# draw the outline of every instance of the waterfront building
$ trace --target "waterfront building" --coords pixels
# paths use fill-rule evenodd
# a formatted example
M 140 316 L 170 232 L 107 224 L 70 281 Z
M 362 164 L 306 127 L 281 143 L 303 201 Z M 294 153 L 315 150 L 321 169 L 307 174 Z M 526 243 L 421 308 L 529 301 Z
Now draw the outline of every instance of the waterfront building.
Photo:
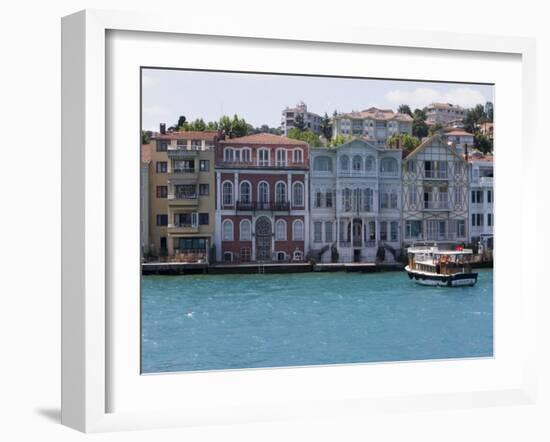
M 308 245 L 309 211 L 307 194 L 309 174 L 308 147 L 305 142 L 271 134 L 263 133 L 220 141 L 216 150 L 216 218 L 215 245 L 217 261 L 237 263 L 277 261 L 304 261 Z
M 432 103 L 427 106 L 426 112 L 427 118 L 427 124 L 434 124 L 438 123 L 445 124 L 450 122 L 454 120 L 459 120 L 464 119 L 466 115 L 467 109 L 461 107 L 450 103 Z
M 470 238 L 472 243 L 476 244 L 480 242 L 487 243 L 487 240 L 493 236 L 494 217 L 493 204 L 494 200 L 493 179 L 493 156 L 484 156 L 480 153 L 473 153 L 468 159 L 470 170 L 470 202 L 469 206 L 470 218 Z M 488 244 L 491 249 L 493 244 Z
M 390 149 L 370 143 L 362 139 L 355 139 L 342 145 L 332 148 L 310 148 L 310 198 L 311 202 L 310 221 L 310 238 L 311 256 L 321 262 L 372 262 L 376 260 L 379 246 L 384 249 L 385 261 L 390 262 L 396 259 L 401 240 L 400 230 L 401 214 L 401 165 L 402 151 L 398 149 Z
M 407 247 L 420 242 L 445 246 L 469 241 L 468 226 L 468 206 L 469 178 L 468 163 L 453 147 L 448 145 L 444 137 L 438 134 L 427 139 L 403 160 L 402 216 L 403 236 L 403 246 Z
M 149 254 L 149 180 L 151 157 L 151 152 L 152 144 L 142 144 L 141 149 L 140 178 L 140 248 L 142 257 Z
M 215 210 L 214 185 L 214 163 L 215 147 L 221 135 L 214 131 L 196 132 L 166 132 L 161 125 L 161 133 L 151 137 L 154 147 L 151 151 L 151 159 L 149 181 L 149 197 L 150 215 L 149 222 L 151 254 L 162 257 L 166 256 L 170 259 L 189 262 L 208 260 L 210 248 L 213 242 Z
M 493 138 L 493 134 L 494 124 L 491 122 L 484 122 L 486 123 L 481 123 L 479 126 L 479 131 L 484 135 L 485 135 L 491 139 Z
M 396 113 L 389 109 L 380 109 L 373 107 L 359 112 L 342 113 L 333 117 L 333 136 L 341 135 L 346 136 L 360 137 L 377 146 L 384 146 L 388 137 L 397 134 L 407 134 L 412 135 L 412 125 L 413 119 L 407 114 Z
M 298 115 L 302 115 L 306 129 L 318 135 L 321 133 L 321 117 L 317 114 L 308 111 L 306 103 L 300 102 L 294 107 L 287 107 L 282 111 L 281 120 L 281 126 L 284 135 L 287 135 L 289 130 L 295 127 L 295 120 Z

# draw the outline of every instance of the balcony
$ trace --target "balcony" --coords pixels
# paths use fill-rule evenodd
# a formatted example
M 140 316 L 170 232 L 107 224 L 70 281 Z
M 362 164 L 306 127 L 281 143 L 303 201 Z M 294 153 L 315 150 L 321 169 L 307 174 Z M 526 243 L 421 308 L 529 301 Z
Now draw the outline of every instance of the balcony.
M 425 170 L 424 173 L 424 179 L 443 180 L 447 180 L 448 176 L 447 171 L 443 170 L 440 171 L 436 170 Z
M 195 159 L 197 156 L 197 152 L 202 148 L 193 148 L 192 146 L 190 150 L 186 145 L 178 145 L 176 146 L 168 146 L 167 153 L 169 158 L 180 159 Z
M 241 212 L 246 211 L 250 212 L 267 211 L 272 212 L 279 211 L 290 212 L 290 202 L 287 201 L 283 202 L 271 202 L 253 201 L 249 202 L 237 201 L 235 205 L 236 210 Z M 232 204 L 230 205 L 224 205 L 223 208 L 226 209 L 230 209 L 234 207 Z
M 196 225 L 188 224 L 179 223 L 181 224 L 169 224 L 168 227 L 168 233 L 173 234 L 179 234 L 198 233 L 200 228 Z
M 199 201 L 196 194 L 168 194 L 168 202 L 170 205 L 187 206 L 194 206 L 198 205 Z
M 175 179 L 187 181 L 192 182 L 196 181 L 198 178 L 198 172 L 194 169 L 185 169 L 173 168 L 168 170 L 168 179 Z
M 236 161 L 218 160 L 216 163 L 216 167 L 225 168 L 235 169 L 246 168 L 262 168 L 297 169 L 304 169 L 309 168 L 309 164 L 307 161 L 295 162 L 291 161 L 283 162 L 273 160 L 265 161 Z
M 424 201 L 424 209 L 429 210 L 441 210 L 445 211 L 450 210 L 450 205 L 448 201 Z

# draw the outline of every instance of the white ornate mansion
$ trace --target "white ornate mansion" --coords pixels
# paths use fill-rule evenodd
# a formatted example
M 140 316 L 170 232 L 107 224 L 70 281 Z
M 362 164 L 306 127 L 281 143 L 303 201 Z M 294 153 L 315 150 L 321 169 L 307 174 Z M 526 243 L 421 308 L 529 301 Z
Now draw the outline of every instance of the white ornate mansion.
M 395 250 L 400 247 L 401 187 L 401 150 L 378 147 L 360 139 L 356 139 L 335 148 L 311 148 L 310 153 L 310 174 L 311 178 L 310 191 L 311 200 L 310 219 L 310 242 L 311 254 L 320 261 L 327 262 L 333 261 L 348 262 L 374 261 L 380 244 L 389 251 L 385 255 L 385 261 L 393 261 Z

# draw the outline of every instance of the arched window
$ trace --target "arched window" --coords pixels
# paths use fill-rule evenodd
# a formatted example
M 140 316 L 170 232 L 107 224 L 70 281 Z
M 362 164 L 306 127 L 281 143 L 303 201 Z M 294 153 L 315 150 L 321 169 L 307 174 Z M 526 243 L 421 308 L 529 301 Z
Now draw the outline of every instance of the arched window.
M 352 190 L 349 188 L 344 188 L 346 189 L 342 189 L 342 211 L 347 212 L 351 211 L 352 209 Z
M 223 258 L 224 262 L 232 262 L 233 258 L 233 256 L 232 252 L 224 252 Z
M 234 160 L 234 153 L 233 149 L 228 147 L 224 149 L 224 161 L 229 162 L 233 162 Z
M 286 240 L 287 238 L 287 228 L 286 221 L 282 220 L 278 220 L 275 225 L 275 240 Z
M 397 174 L 398 165 L 397 164 L 397 160 L 394 158 L 383 158 L 380 163 L 380 172 L 386 174 Z
M 330 157 L 326 156 L 319 156 L 314 159 L 314 171 L 327 172 L 332 172 L 333 170 L 333 165 L 332 160 Z
M 244 181 L 240 183 L 240 194 L 239 196 L 240 202 L 245 203 L 250 203 L 251 201 L 251 187 L 249 182 Z
M 251 159 L 251 149 L 249 148 L 243 148 L 241 158 L 242 156 L 242 162 L 245 163 L 250 163 Z
M 278 182 L 276 185 L 276 190 L 275 201 L 278 202 L 286 202 L 286 184 L 283 182 Z
M 295 220 L 293 224 L 292 233 L 292 239 L 297 241 L 301 241 L 304 240 L 304 226 L 302 221 L 300 220 Z
M 365 164 L 365 169 L 367 172 L 371 172 L 375 170 L 375 161 L 373 157 L 372 156 L 368 156 L 366 159 Z
M 303 206 L 304 204 L 304 188 L 302 183 L 300 182 L 296 182 L 293 186 L 293 205 L 296 206 Z
M 303 153 L 302 149 L 295 149 L 293 153 L 293 163 L 298 164 L 302 163 L 303 161 Z
M 287 153 L 286 149 L 277 149 L 276 152 L 276 165 L 280 167 L 283 167 L 287 165 Z
M 347 155 L 343 155 L 340 159 L 340 167 L 342 171 L 349 171 L 349 159 Z
M 258 201 L 261 203 L 265 203 L 269 202 L 269 185 L 267 182 L 263 181 L 258 184 Z
M 222 237 L 224 241 L 233 241 L 233 222 L 230 220 L 225 220 L 222 225 Z
M 367 212 L 372 212 L 374 207 L 374 200 L 373 202 L 374 193 L 372 188 L 365 188 L 367 189 L 363 189 L 362 193 L 363 203 L 362 211 Z
M 233 186 L 232 182 L 228 181 L 223 182 L 222 191 L 222 201 L 223 205 L 232 205 L 233 203 Z
M 258 152 L 258 165 L 261 166 L 269 166 L 270 157 L 270 153 L 268 149 L 266 148 L 260 148 Z
M 245 219 L 241 221 L 240 226 L 240 236 L 239 234 L 240 241 L 250 241 L 251 239 L 251 223 L 250 221 Z
M 357 155 L 356 154 L 353 158 L 352 164 L 353 170 L 354 172 L 358 172 L 361 171 L 362 167 L 362 160 L 361 156 Z

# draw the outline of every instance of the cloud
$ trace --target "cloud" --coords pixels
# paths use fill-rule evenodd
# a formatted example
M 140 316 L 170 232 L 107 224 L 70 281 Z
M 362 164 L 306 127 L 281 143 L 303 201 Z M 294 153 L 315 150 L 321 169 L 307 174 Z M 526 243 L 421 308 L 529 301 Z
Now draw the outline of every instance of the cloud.
M 143 108 L 143 113 L 146 114 L 150 116 L 160 115 L 164 115 L 168 112 L 160 106 L 156 105 L 150 105 L 152 106 L 147 106 Z
M 156 84 L 156 80 L 149 76 L 143 73 L 142 74 L 142 87 L 145 88 L 153 86 Z
M 413 90 L 393 90 L 386 93 L 385 98 L 390 102 L 397 107 L 401 104 L 408 104 L 412 109 L 417 108 L 422 108 L 433 102 L 452 103 L 466 108 L 473 107 L 478 104 L 483 104 L 487 101 L 483 95 L 477 90 L 467 87 L 457 87 L 446 92 L 442 92 L 431 88 L 417 88 Z

